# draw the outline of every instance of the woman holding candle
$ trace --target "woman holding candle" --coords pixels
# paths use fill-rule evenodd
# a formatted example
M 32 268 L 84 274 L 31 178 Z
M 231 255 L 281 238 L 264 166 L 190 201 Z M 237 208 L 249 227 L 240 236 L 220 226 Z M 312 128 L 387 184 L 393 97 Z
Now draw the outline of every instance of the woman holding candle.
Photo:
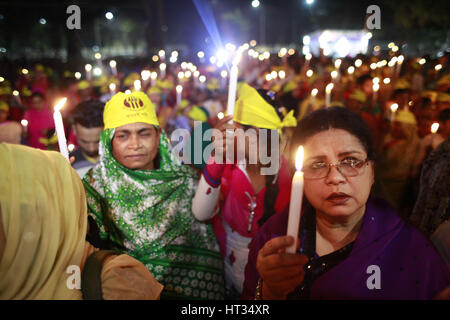
M 39 139 L 42 138 L 47 138 L 47 134 L 50 130 L 55 128 L 55 125 L 52 112 L 49 109 L 47 105 L 46 98 L 41 92 L 35 91 L 30 98 L 31 104 L 31 108 L 26 111 L 23 118 L 28 121 L 28 128 L 27 145 L 35 148 L 39 148 L 45 150 L 46 148 L 45 144 L 41 143 Z
M 227 164 L 216 162 L 212 155 L 206 166 L 193 201 L 193 211 L 197 219 L 204 221 L 213 218 L 213 222 L 220 246 L 225 265 L 225 276 L 227 291 L 227 297 L 231 299 L 240 297 L 244 278 L 244 269 L 247 262 L 248 252 L 248 245 L 257 231 L 271 215 L 282 211 L 289 203 L 290 177 L 286 160 L 282 157 L 281 166 L 274 167 L 275 172 L 266 174 L 262 173 L 267 165 L 261 164 L 260 151 L 253 140 L 249 138 L 249 142 L 235 145 L 234 153 L 242 152 L 243 157 L 230 158 Z M 223 140 L 217 138 L 214 142 L 216 154 L 220 152 L 225 156 L 234 144 L 233 140 L 227 142 L 226 124 L 231 118 L 235 122 L 231 128 L 245 130 L 245 134 L 256 133 L 260 138 L 264 129 L 269 129 L 266 137 L 272 163 L 279 163 L 279 156 L 282 150 L 275 150 L 278 146 L 272 136 L 284 127 L 295 126 L 296 122 L 291 113 L 286 116 L 282 121 L 275 108 L 277 101 L 271 98 L 265 90 L 258 91 L 244 83 L 239 90 L 239 98 L 236 102 L 233 118 L 230 115 L 220 120 L 216 128 L 223 132 Z M 262 154 L 269 152 L 265 149 Z M 261 148 L 261 140 L 258 147 Z
M 212 226 L 197 221 L 192 212 L 192 201 L 197 185 L 197 175 L 190 167 L 182 165 L 169 146 L 169 141 L 164 131 L 160 128 L 155 107 L 144 92 L 136 92 L 126 94 L 119 92 L 106 104 L 103 116 L 104 128 L 100 136 L 99 162 L 85 174 L 83 181 L 87 194 L 88 211 L 95 227 L 91 226 L 89 238 L 103 248 L 113 248 L 127 253 L 144 264 L 165 287 L 161 295 L 161 299 L 222 299 L 224 290 L 223 282 L 223 267 L 218 245 Z
M 288 211 L 273 216 L 259 231 L 250 245 L 249 260 L 246 269 L 246 277 L 243 298 L 252 299 L 256 296 L 263 299 L 430 299 L 450 285 L 450 273 L 440 256 L 421 233 L 400 219 L 392 208 L 383 201 L 370 197 L 371 189 L 374 182 L 374 152 L 369 131 L 360 117 L 347 109 L 334 107 L 316 111 L 300 122 L 294 135 L 293 146 L 303 145 L 305 154 L 304 167 L 304 195 L 300 228 L 300 247 L 297 254 L 284 253 L 285 249 L 294 243 L 294 239 L 286 236 Z

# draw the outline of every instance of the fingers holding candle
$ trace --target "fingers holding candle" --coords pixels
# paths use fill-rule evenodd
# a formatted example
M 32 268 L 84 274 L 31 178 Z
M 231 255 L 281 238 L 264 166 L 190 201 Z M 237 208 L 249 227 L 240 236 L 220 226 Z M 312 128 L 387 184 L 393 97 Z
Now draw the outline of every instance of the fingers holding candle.
M 308 259 L 305 255 L 291 254 L 283 253 L 286 248 L 294 243 L 293 237 L 283 236 L 269 240 L 258 253 L 256 264 L 257 269 L 260 276 L 263 281 L 263 295 L 264 299 L 283 299 L 299 285 L 301 284 L 304 278 L 304 273 L 303 266 L 307 263 Z

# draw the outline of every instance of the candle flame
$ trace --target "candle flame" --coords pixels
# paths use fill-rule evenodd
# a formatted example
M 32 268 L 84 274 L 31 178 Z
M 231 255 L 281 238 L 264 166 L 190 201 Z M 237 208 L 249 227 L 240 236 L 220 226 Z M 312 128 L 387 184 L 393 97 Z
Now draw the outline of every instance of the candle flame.
M 327 93 L 331 93 L 332 89 L 333 89 L 334 85 L 333 83 L 329 83 L 326 87 L 326 91 Z
M 376 92 L 379 90 L 379 84 L 378 83 L 374 83 L 373 86 L 373 91 Z
M 303 166 L 304 150 L 303 146 L 299 146 L 296 156 L 295 165 L 297 171 L 301 171 Z
M 432 124 L 431 129 L 431 133 L 435 134 L 438 130 L 439 128 L 439 123 L 436 122 Z
M 54 109 L 56 111 L 60 111 L 66 102 L 67 100 L 67 98 L 65 97 L 60 100 L 59 101 L 55 106 Z
M 396 103 L 395 103 L 391 105 L 390 108 L 392 112 L 396 112 L 398 108 L 398 104 Z
M 26 126 L 24 127 L 28 126 L 28 121 L 25 119 L 21 120 L 21 122 L 22 126 Z
M 312 89 L 311 94 L 312 96 L 316 96 L 318 92 L 318 90 L 319 89 L 316 88 Z
M 177 93 L 181 93 L 183 89 L 184 88 L 180 85 L 177 85 L 176 87 L 176 91 Z

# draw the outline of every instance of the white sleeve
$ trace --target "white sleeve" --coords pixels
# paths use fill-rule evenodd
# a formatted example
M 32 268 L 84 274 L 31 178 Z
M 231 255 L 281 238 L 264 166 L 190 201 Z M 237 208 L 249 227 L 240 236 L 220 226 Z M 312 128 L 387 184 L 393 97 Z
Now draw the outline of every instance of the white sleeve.
M 220 190 L 220 184 L 218 187 L 214 188 L 207 183 L 203 175 L 202 175 L 197 188 L 195 195 L 193 199 L 192 208 L 195 218 L 201 221 L 205 221 L 211 219 L 215 214 L 215 208 L 219 198 Z

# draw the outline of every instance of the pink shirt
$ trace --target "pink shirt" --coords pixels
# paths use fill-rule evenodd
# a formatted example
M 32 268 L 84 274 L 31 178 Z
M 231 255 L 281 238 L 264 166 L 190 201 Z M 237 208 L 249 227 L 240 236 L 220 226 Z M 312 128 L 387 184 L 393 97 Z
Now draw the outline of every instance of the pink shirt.
M 225 200 L 221 210 L 222 217 L 229 226 L 236 232 L 245 237 L 253 238 L 259 228 L 258 222 L 264 212 L 264 200 L 266 189 L 265 187 L 256 194 L 251 183 L 244 172 L 238 167 L 234 165 L 226 165 L 221 181 L 221 192 Z M 291 186 L 291 177 L 287 165 L 287 161 L 283 158 L 277 183 L 279 190 L 275 205 L 275 213 L 281 212 L 289 205 Z M 220 217 L 216 215 L 213 219 L 213 225 L 222 253 L 226 252 L 225 250 L 226 234 Z M 248 231 L 250 212 L 249 207 L 250 200 L 246 192 L 252 197 L 256 197 L 256 202 L 255 213 L 250 234 Z
M 48 109 L 44 108 L 43 110 L 30 109 L 25 112 L 24 117 L 28 122 L 28 139 L 27 144 L 32 147 L 41 149 L 45 150 L 46 146 L 39 142 L 39 138 L 47 138 L 42 132 L 42 130 L 49 130 L 55 128 L 54 124 L 53 115 Z

